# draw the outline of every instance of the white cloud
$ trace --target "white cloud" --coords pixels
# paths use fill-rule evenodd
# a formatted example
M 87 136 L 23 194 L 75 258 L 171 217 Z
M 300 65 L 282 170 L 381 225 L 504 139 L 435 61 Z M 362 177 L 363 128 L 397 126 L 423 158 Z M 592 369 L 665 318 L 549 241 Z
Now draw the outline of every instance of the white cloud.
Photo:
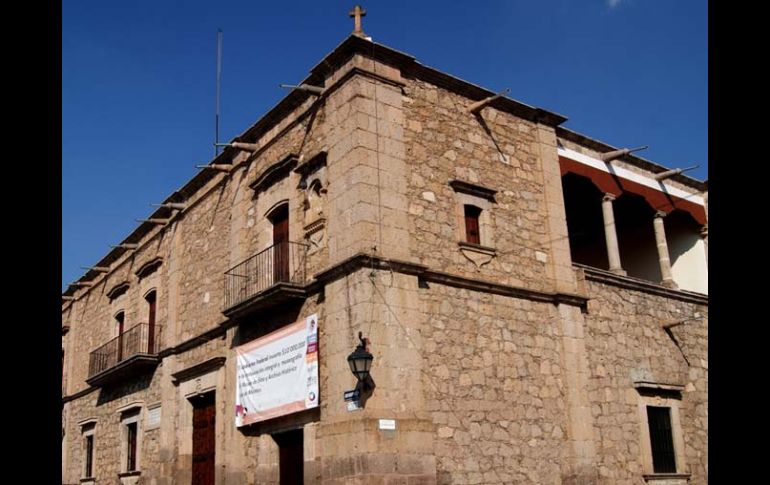
M 611 8 L 614 8 L 618 6 L 621 2 L 621 0 L 606 0 L 607 6 Z

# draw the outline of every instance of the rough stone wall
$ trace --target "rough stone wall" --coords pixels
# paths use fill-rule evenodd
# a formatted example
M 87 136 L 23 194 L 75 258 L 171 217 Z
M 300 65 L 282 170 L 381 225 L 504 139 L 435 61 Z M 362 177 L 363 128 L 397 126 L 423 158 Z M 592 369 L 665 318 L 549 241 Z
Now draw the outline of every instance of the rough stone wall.
M 168 308 L 165 302 L 165 291 L 167 287 L 166 264 L 162 265 L 151 275 L 146 278 L 139 279 L 135 273 L 142 265 L 158 256 L 167 256 L 170 245 L 170 234 L 166 231 L 160 231 L 149 243 L 126 255 L 116 264 L 116 268 L 105 277 L 100 278 L 93 287 L 86 290 L 79 290 L 86 295 L 72 304 L 69 313 L 70 330 L 68 336 L 68 345 L 65 349 L 65 371 L 68 375 L 67 390 L 68 394 L 73 394 L 86 388 L 85 380 L 88 376 L 90 352 L 117 336 L 117 329 L 114 317 L 119 310 L 125 311 L 124 330 L 126 331 L 138 323 L 147 321 L 147 305 L 144 299 L 146 292 L 153 287 L 158 289 L 158 301 L 156 321 L 161 327 L 159 331 L 160 342 L 163 343 L 163 323 L 166 319 Z M 127 280 L 130 286 L 126 292 L 114 300 L 110 300 L 106 294 L 116 285 Z
M 639 394 L 632 383 L 639 380 L 685 386 L 680 409 L 687 467 L 692 474 L 691 483 L 707 483 L 708 413 L 707 306 L 589 281 L 587 287 L 590 297 L 586 325 L 586 345 L 590 371 L 589 387 L 598 451 L 600 484 L 636 484 L 644 471 L 641 459 L 640 438 Z M 682 347 L 681 351 L 661 327 L 661 323 L 681 320 L 688 318 L 696 318 L 670 330 Z
M 253 248 L 247 245 L 250 234 L 258 234 L 255 224 L 265 229 L 264 214 L 248 213 L 259 203 L 251 198 L 253 192 L 248 186 L 255 175 L 252 171 L 247 177 L 217 175 L 192 197 L 186 210 L 167 226 L 144 239 L 137 251 L 127 251 L 106 276 L 98 278 L 96 286 L 78 293 L 87 295 L 70 306 L 62 319 L 71 325 L 70 333 L 64 338 L 68 395 L 85 389 L 90 352 L 115 337 L 114 313 L 120 308 L 126 311 L 126 330 L 139 321 L 146 321 L 147 311 L 144 296 L 150 287 L 157 288 L 158 298 L 156 321 L 163 329 L 162 348 L 172 347 L 214 328 L 225 319 L 222 314 L 224 292 L 223 273 L 231 267 L 231 246 L 236 246 L 243 257 L 251 256 Z M 148 404 L 163 402 L 161 427 L 140 434 L 142 455 L 140 465 L 145 480 L 170 480 L 175 468 L 165 464 L 179 461 L 174 437 L 180 398 L 169 374 L 220 355 L 232 356 L 231 341 L 226 338 L 217 338 L 177 355 L 167 356 L 154 372 L 150 383 L 147 376 L 129 379 L 129 383 L 109 391 L 97 390 L 66 404 L 65 417 L 66 478 L 75 483 L 81 478 L 83 452 L 81 430 L 77 423 L 88 418 L 97 418 L 94 476 L 102 480 L 116 480 L 120 464 L 120 415 L 115 411 L 129 400 L 143 401 L 143 413 Z M 302 197 L 297 189 L 298 175 L 292 173 L 289 180 L 283 180 L 271 188 L 270 197 L 290 198 L 292 232 L 292 240 L 302 240 Z M 279 160 L 270 157 L 294 146 L 301 137 L 294 135 L 281 139 L 260 158 L 267 166 Z M 234 422 L 234 389 L 222 388 L 222 415 L 217 418 Z M 141 280 L 133 273 L 146 262 L 160 255 L 165 261 L 154 274 Z M 112 303 L 104 294 L 124 279 L 130 282 L 129 290 Z M 326 266 L 324 249 L 316 253 L 308 274 Z M 243 231 L 232 242 L 231 223 L 234 217 L 245 222 Z M 305 142 L 306 153 L 314 154 L 320 147 L 318 139 Z M 300 125 L 291 132 L 303 133 L 304 125 Z M 228 461 L 221 455 L 217 463 Z M 271 131 L 265 138 L 276 135 Z
M 517 483 L 561 483 L 562 466 L 567 459 L 565 444 L 567 429 L 566 407 L 561 364 L 561 348 L 553 305 L 431 284 L 421 295 L 424 324 L 422 330 L 426 408 L 436 426 L 435 445 L 438 484 Z
M 82 475 L 84 454 L 82 427 L 78 424 L 86 420 L 95 419 L 93 471 L 93 475 L 99 483 L 112 483 L 111 480 L 116 480 L 121 466 L 121 458 L 125 453 L 125 445 L 121 438 L 121 414 L 120 409 L 135 402 L 143 407 L 140 423 L 139 466 L 143 469 L 159 468 L 158 439 L 159 429 L 146 430 L 144 424 L 146 417 L 146 405 L 160 401 L 160 380 L 157 375 L 149 374 L 108 389 L 92 392 L 81 398 L 67 403 L 67 414 L 65 434 L 65 444 L 68 448 L 68 459 L 64 483 L 78 483 Z
M 466 111 L 470 100 L 419 80 L 410 80 L 404 104 L 406 115 L 404 134 L 408 157 L 408 172 L 409 226 L 413 244 L 411 256 L 420 263 L 452 273 L 535 289 L 547 289 L 554 286 L 545 267 L 549 258 L 543 176 L 535 124 L 491 108 L 484 109 L 479 119 Z M 464 221 L 456 216 L 455 192 L 447 183 L 453 179 L 458 179 L 498 191 L 491 209 L 491 222 L 495 240 L 491 244 L 497 252 L 496 257 L 479 269 L 461 253 L 458 247 L 458 234 L 464 235 Z
M 221 313 L 224 302 L 224 291 L 223 276 L 228 267 L 228 248 L 230 209 L 232 186 L 225 177 L 221 176 L 221 182 L 212 184 L 211 190 L 207 195 L 197 202 L 193 210 L 186 211 L 181 219 L 177 223 L 180 253 L 174 255 L 178 260 L 180 271 L 178 284 L 177 305 L 178 324 L 176 340 L 183 341 L 199 334 L 223 320 Z
M 272 225 L 265 215 L 281 201 L 289 201 L 289 238 L 291 242 L 305 243 L 305 210 L 303 205 L 306 192 L 298 188 L 301 176 L 292 172 L 256 196 L 248 186 L 261 173 L 273 164 L 279 161 L 289 153 L 296 153 L 305 160 L 319 152 L 324 146 L 320 143 L 326 139 L 323 132 L 323 107 L 319 107 L 316 116 L 307 117 L 302 123 L 296 125 L 262 152 L 250 163 L 246 172 L 243 188 L 246 192 L 244 205 L 247 216 L 247 221 L 241 241 L 244 259 L 273 245 L 272 232 Z M 310 259 L 309 273 L 325 264 L 320 254 Z
M 321 356 L 322 368 L 320 382 L 324 399 L 317 434 L 319 447 L 322 451 L 322 483 L 333 485 L 360 483 L 402 483 L 435 484 L 434 427 L 425 409 L 422 349 L 423 345 L 420 294 L 417 277 L 364 268 L 327 285 L 324 318 L 319 321 L 319 328 L 324 327 Z M 375 359 L 372 374 L 376 387 L 362 410 L 348 412 L 342 398 L 343 392 L 355 388 L 355 379 L 347 367 L 346 358 L 358 343 L 358 330 L 370 340 L 370 349 Z M 395 419 L 397 430 L 391 433 L 378 429 L 378 419 Z
M 120 464 L 119 408 L 135 400 L 164 403 L 161 428 L 142 433 L 142 479 L 160 485 L 189 480 L 190 452 L 180 450 L 180 438 L 191 426 L 181 409 L 185 398 L 171 381 L 171 374 L 218 356 L 228 357 L 217 384 L 217 473 L 229 483 L 275 484 L 278 480 L 278 450 L 269 433 L 305 424 L 306 483 L 347 483 L 563 483 L 571 470 L 569 382 L 561 317 L 554 305 L 428 283 L 394 271 L 362 269 L 332 282 L 298 308 L 266 312 L 219 337 L 167 358 L 151 375 L 110 391 L 98 390 L 66 404 L 67 472 L 72 483 L 81 478 L 82 441 L 78 421 L 97 418 L 95 468 L 98 479 L 113 480 Z M 304 158 L 327 150 L 326 190 L 321 206 L 327 218 L 325 243 L 308 260 L 307 277 L 358 252 L 376 250 L 380 256 L 409 260 L 452 274 L 545 291 L 557 288 L 549 218 L 544 153 L 553 131 L 487 107 L 478 119 L 465 111 L 471 101 L 421 81 L 401 79 L 399 71 L 356 55 L 326 82 L 327 87 L 351 67 L 373 70 L 389 82 L 355 74 L 296 126 L 291 121 L 314 102 L 310 100 L 257 141 L 262 148 L 253 161 L 227 175 L 220 174 L 199 191 L 189 209 L 152 241 L 127 257 L 83 299 L 73 305 L 67 342 L 69 394 L 85 388 L 89 352 L 113 337 L 115 306 L 125 307 L 127 328 L 144 317 L 143 295 L 150 283 L 158 286 L 158 324 L 165 325 L 164 347 L 171 347 L 213 328 L 223 321 L 224 271 L 272 244 L 272 230 L 265 214 L 280 201 L 289 200 L 291 241 L 303 241 L 307 222 L 299 174 L 292 173 L 255 197 L 248 185 L 265 169 L 292 151 Z M 705 483 L 707 430 L 707 369 L 705 328 L 685 325 L 672 330 L 693 357 L 688 366 L 656 321 L 693 314 L 693 306 L 666 298 L 589 283 L 590 298 L 585 341 L 590 372 L 589 394 L 601 483 L 638 483 L 640 479 L 638 403 L 631 376 L 688 384 L 682 407 L 687 460 L 695 483 Z M 300 318 L 319 312 L 320 408 L 240 431 L 234 427 L 235 369 L 233 347 L 269 331 L 284 318 Z M 479 268 L 458 247 L 464 221 L 457 217 L 457 194 L 447 183 L 454 178 L 500 191 L 488 215 L 495 256 Z M 347 412 L 341 394 L 356 384 L 345 363 L 360 330 L 372 340 L 377 388 L 363 411 Z M 153 281 L 137 282 L 133 271 L 158 254 L 165 258 Z M 121 301 L 110 303 L 103 293 L 125 278 L 133 283 Z M 387 434 L 376 428 L 379 418 L 397 419 L 397 433 Z

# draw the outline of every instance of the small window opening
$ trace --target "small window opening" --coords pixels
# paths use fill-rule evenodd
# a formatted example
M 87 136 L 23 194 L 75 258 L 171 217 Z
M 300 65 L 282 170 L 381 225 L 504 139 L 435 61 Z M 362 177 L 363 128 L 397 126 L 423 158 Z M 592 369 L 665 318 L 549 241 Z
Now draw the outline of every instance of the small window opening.
M 464 207 L 466 234 L 466 242 L 474 244 L 481 244 L 479 225 L 479 220 L 482 209 L 475 206 L 466 204 Z
M 653 469 L 654 473 L 676 473 L 675 455 L 671 425 L 670 412 L 670 408 L 666 407 L 647 406 L 647 412 L 653 462 Z

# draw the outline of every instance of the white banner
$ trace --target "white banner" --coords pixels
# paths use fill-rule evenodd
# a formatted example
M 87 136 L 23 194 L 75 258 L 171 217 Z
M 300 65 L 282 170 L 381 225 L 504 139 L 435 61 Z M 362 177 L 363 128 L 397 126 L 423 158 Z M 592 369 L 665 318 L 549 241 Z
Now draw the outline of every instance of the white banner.
M 284 327 L 260 338 L 236 348 L 237 361 L 236 366 L 236 426 L 243 426 L 318 406 L 318 352 L 317 315 L 313 314 L 306 319 Z

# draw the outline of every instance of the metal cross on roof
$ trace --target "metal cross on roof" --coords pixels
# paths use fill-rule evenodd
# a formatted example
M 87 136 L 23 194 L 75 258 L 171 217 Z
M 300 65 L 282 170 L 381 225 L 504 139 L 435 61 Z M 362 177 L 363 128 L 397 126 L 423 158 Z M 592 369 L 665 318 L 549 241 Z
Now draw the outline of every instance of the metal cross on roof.
M 355 18 L 354 24 L 354 28 L 353 35 L 363 36 L 365 35 L 361 27 L 361 17 L 366 16 L 366 12 L 360 5 L 356 5 L 353 10 L 349 12 L 349 16 Z

